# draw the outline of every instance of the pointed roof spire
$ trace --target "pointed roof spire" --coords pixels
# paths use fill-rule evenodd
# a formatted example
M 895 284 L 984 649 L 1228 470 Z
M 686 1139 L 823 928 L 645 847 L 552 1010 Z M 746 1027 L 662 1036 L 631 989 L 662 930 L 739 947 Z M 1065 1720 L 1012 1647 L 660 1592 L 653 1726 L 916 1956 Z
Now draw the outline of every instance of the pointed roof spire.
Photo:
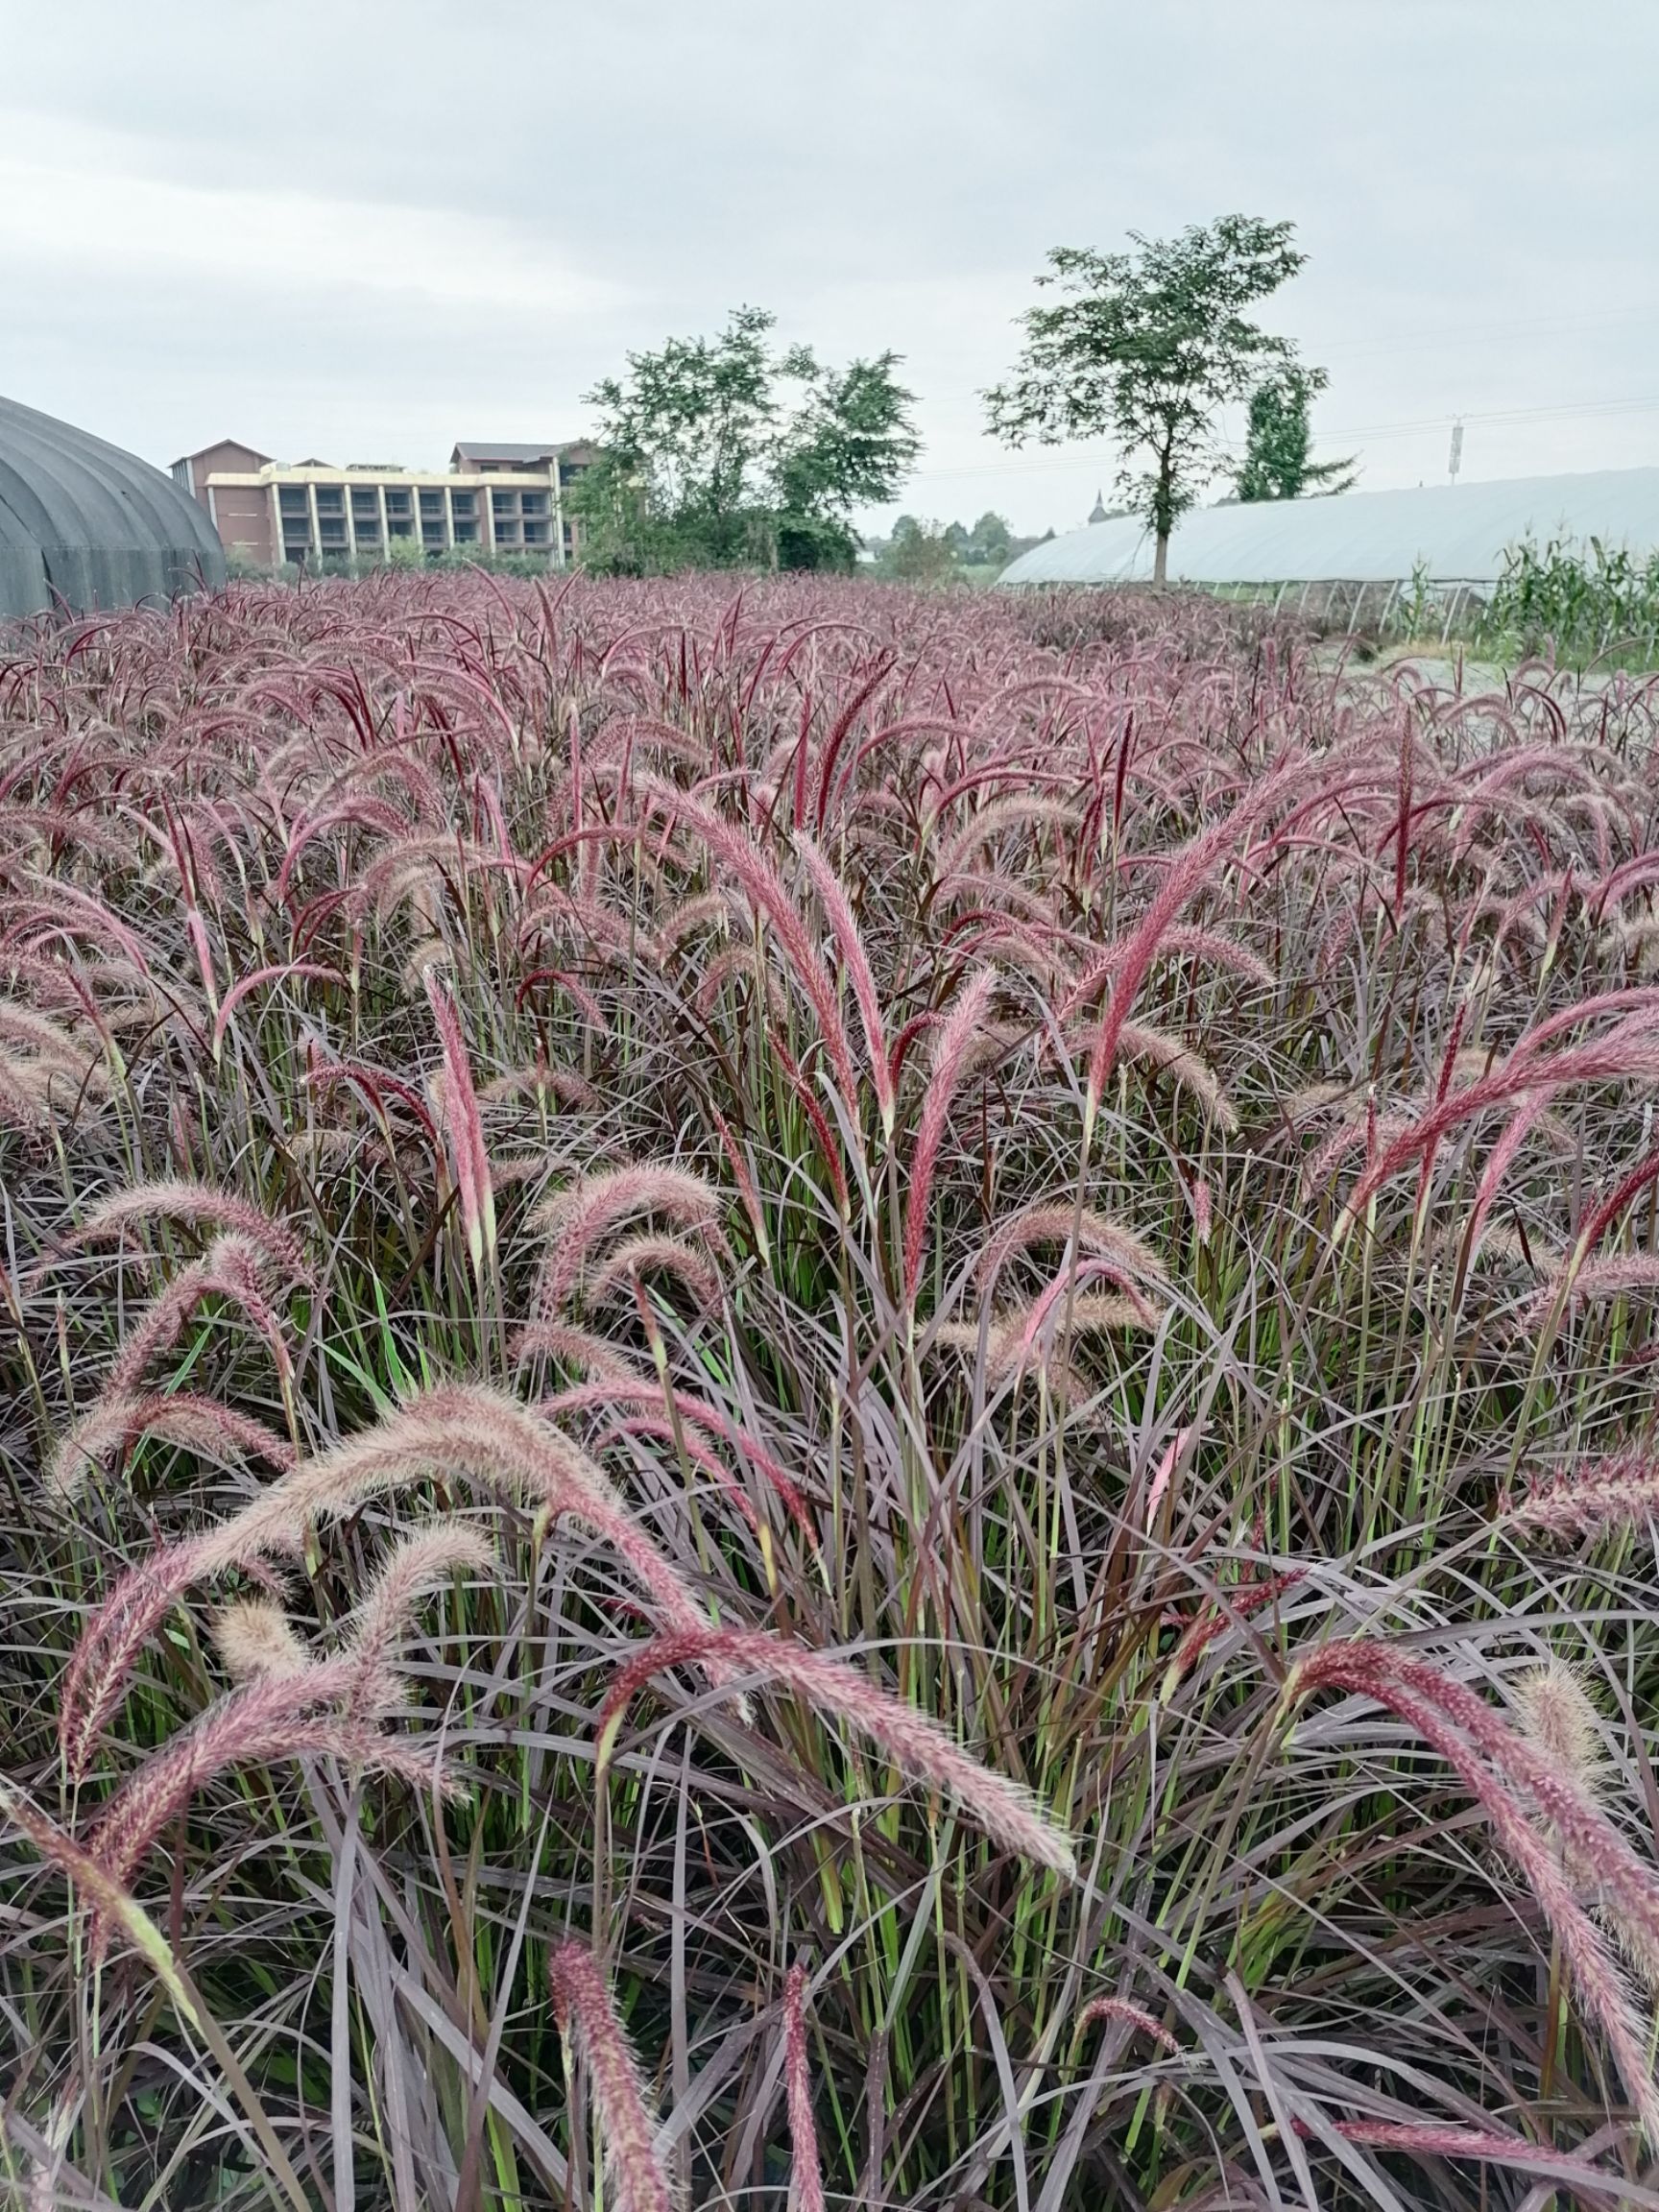
M 1094 525 L 1101 522 L 1108 518 L 1100 491 L 1097 488 L 1096 498 L 1094 507 L 1088 517 L 1089 524 Z

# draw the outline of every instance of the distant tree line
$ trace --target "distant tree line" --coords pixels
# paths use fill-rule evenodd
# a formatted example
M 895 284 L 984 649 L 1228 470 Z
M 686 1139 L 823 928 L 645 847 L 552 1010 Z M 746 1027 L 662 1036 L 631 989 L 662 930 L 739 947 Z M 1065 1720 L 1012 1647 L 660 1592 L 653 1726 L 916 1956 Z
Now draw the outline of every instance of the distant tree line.
M 902 513 L 886 540 L 869 539 L 865 546 L 876 573 L 894 580 L 919 584 L 989 582 L 1013 560 L 1044 540 L 1039 537 L 1017 537 L 1005 517 L 988 510 L 970 527 L 958 521 L 943 523 Z

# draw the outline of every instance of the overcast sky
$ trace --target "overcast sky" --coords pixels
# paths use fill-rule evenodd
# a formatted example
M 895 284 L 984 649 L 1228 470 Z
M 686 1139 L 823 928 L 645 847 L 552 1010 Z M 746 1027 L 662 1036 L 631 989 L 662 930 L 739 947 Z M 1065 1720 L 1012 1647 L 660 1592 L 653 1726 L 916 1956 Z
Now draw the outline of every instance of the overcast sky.
M 457 437 L 568 438 L 586 426 L 581 393 L 631 349 L 713 328 L 739 301 L 765 306 L 832 361 L 891 347 L 904 356 L 926 448 L 900 505 L 943 519 L 999 509 L 1023 532 L 1076 524 L 1114 468 L 1106 446 L 1010 452 L 986 437 L 977 392 L 1010 366 L 1043 254 L 1059 243 L 1106 249 L 1233 210 L 1295 221 L 1310 264 L 1263 314 L 1332 373 L 1315 422 L 1324 452 L 1358 451 L 1367 487 L 1444 480 L 1451 418 L 1464 416 L 1466 479 L 1659 463 L 1659 0 L 0 0 L 0 390 L 162 461 L 229 434 L 277 456 L 441 464 Z

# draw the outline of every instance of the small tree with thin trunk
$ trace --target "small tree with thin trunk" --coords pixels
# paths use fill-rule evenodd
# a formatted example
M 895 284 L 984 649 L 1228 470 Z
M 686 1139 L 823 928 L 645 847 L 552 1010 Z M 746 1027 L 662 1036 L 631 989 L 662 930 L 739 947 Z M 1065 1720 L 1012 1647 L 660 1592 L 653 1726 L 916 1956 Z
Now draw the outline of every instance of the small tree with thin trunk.
M 1168 540 L 1175 523 L 1226 463 L 1213 425 L 1216 412 L 1295 360 L 1295 347 L 1249 321 L 1244 311 L 1275 292 L 1308 258 L 1292 245 L 1293 225 L 1230 214 L 1164 241 L 1130 232 L 1133 252 L 1105 254 L 1080 249 L 1056 249 L 1038 283 L 1067 295 L 1055 304 L 1035 306 L 1023 316 L 1026 346 L 1011 378 L 985 394 L 991 429 L 1013 445 L 1111 435 L 1123 454 L 1118 489 L 1156 536 L 1154 583 L 1166 582 Z

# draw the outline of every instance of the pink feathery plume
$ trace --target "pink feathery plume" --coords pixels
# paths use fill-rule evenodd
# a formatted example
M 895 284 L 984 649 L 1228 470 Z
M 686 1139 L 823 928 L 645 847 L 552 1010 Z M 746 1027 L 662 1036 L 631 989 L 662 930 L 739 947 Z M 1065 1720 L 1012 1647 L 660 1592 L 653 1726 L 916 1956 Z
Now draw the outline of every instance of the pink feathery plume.
M 791 2172 L 795 2212 L 824 2212 L 825 2202 L 821 2166 L 813 2111 L 805 2008 L 807 1975 L 804 1965 L 795 1964 L 786 1976 L 783 2000 L 786 2097 L 791 2145 Z
M 423 981 L 440 1038 L 444 1061 L 443 1118 L 461 1206 L 463 1224 L 474 1276 L 481 1283 L 494 1254 L 496 1238 L 494 1201 L 483 1126 L 467 1049 L 453 1001 L 435 966 L 426 967 Z
M 378 1709 L 387 1685 L 396 1681 L 390 1671 L 397 1647 L 418 1603 L 458 1572 L 489 1573 L 496 1564 L 495 1548 L 479 1530 L 453 1517 L 445 1517 L 421 1527 L 397 1544 L 351 1617 L 347 1653 L 357 1673 L 347 1703 L 354 1718 L 372 1717 Z
M 642 796 L 694 831 L 716 863 L 730 871 L 758 913 L 771 925 L 778 942 L 815 1012 L 834 1077 L 850 1109 L 856 1094 L 856 1075 L 834 991 L 798 908 L 773 864 L 755 843 L 723 820 L 715 811 L 670 784 L 641 780 Z
M 1558 1306 L 1563 1312 L 1583 1304 L 1659 1288 L 1659 1253 L 1618 1253 L 1574 1267 L 1571 1259 L 1537 1294 L 1521 1316 L 1523 1326 L 1534 1326 Z
M 1406 1166 L 1431 1153 L 1449 1130 L 1489 1107 L 1516 1098 L 1548 1098 L 1568 1086 L 1627 1078 L 1659 1077 L 1659 1043 L 1641 1022 L 1631 1022 L 1590 1043 L 1540 1055 L 1519 1047 L 1487 1076 L 1439 1101 L 1378 1149 L 1348 1197 L 1339 1223 L 1339 1229 L 1358 1218 L 1376 1190 Z
M 896 1117 L 896 1100 L 878 993 L 848 894 L 830 863 L 809 837 L 801 832 L 795 841 L 804 865 L 821 902 L 846 968 L 860 1013 L 884 1135 L 891 1140 Z
M 547 1232 L 548 1240 L 537 1286 L 535 1310 L 543 1321 L 557 1318 L 577 1287 L 588 1257 L 600 1238 L 622 1223 L 648 1214 L 659 1215 L 678 1229 L 709 1231 L 716 1224 L 718 1194 L 700 1177 L 680 1168 L 649 1165 L 620 1168 L 591 1175 L 544 1201 L 531 1216 L 532 1226 Z
M 905 1302 L 913 1306 L 921 1281 L 928 1231 L 931 1187 L 956 1088 L 998 981 L 995 970 L 982 969 L 964 986 L 937 1036 L 930 1079 L 909 1165 L 909 1184 L 903 1222 L 903 1259 Z
M 707 1401 L 629 1375 L 617 1382 L 601 1380 L 544 1400 L 542 1409 L 546 1415 L 619 1407 L 632 1405 L 647 1407 L 663 1405 L 665 1396 L 682 1424 L 717 1437 L 747 1457 L 776 1494 L 815 1551 L 820 1548 L 817 1531 L 800 1489 L 775 1456 L 746 1429 Z
M 710 1112 L 755 1238 L 756 1249 L 763 1266 L 770 1266 L 770 1247 L 764 1213 L 757 1187 L 749 1166 L 739 1149 L 728 1122 L 717 1107 L 711 1107 Z
M 680 1238 L 664 1235 L 641 1235 L 624 1240 L 612 1252 L 590 1279 L 586 1291 L 590 1306 L 598 1304 L 618 1287 L 628 1286 L 643 1274 L 665 1274 L 677 1279 L 699 1308 L 714 1308 L 720 1301 L 720 1281 L 716 1270 L 691 1245 Z
M 1148 1485 L 1144 1514 L 1144 1525 L 1151 1528 L 1179 1459 L 1199 1431 L 1196 1424 L 1179 1427 L 1163 1455 Z
M 270 1348 L 284 1382 L 292 1375 L 292 1361 L 280 1320 L 267 1298 L 264 1283 L 265 1256 L 251 1239 L 236 1231 L 219 1235 L 204 1256 L 182 1267 L 140 1316 L 120 1346 L 107 1379 L 106 1390 L 113 1396 L 134 1392 L 150 1360 L 174 1344 L 205 1297 L 216 1294 L 239 1305 Z
M 548 1964 L 550 1997 L 560 2032 L 588 2066 L 604 2151 L 608 2200 L 619 2212 L 674 2212 L 672 2193 L 659 2155 L 638 2064 L 600 1966 L 585 1944 L 568 1938 L 554 1947 Z
M 1163 883 L 1142 919 L 1123 942 L 1119 957 L 1111 972 L 1109 1001 L 1096 1032 L 1090 1054 L 1085 1103 L 1085 1144 L 1089 1142 L 1120 1033 L 1164 936 L 1180 912 L 1280 797 L 1297 767 L 1288 763 L 1273 773 L 1219 821 L 1192 840 L 1172 859 Z
M 225 1034 L 235 1006 L 253 990 L 266 983 L 293 976 L 302 976 L 308 979 L 331 982 L 344 988 L 349 980 L 339 971 L 315 962 L 294 961 L 265 966 L 241 978 L 226 993 L 216 1014 L 210 1042 L 215 1062 L 220 1058 Z
M 64 1501 L 77 1494 L 88 1472 L 139 1440 L 153 1437 L 221 1464 L 236 1464 L 248 1458 L 260 1458 L 281 1470 L 293 1466 L 296 1455 L 291 1444 L 259 1422 L 204 1395 L 188 1392 L 137 1394 L 122 1392 L 102 1396 L 61 1434 L 46 1464 L 44 1483 L 54 1496 Z
M 1293 1666 L 1284 1687 L 1286 1702 L 1331 1687 L 1368 1696 L 1394 1713 L 1446 1759 L 1487 1817 L 1503 1850 L 1524 1877 L 1557 1940 L 1582 2003 L 1603 2035 L 1650 2138 L 1659 2141 L 1659 2089 L 1647 2059 L 1647 2028 L 1637 2016 L 1618 1960 L 1574 1887 L 1556 1849 L 1541 1836 L 1514 1786 L 1519 1780 L 1566 1843 L 1596 1870 L 1610 1914 L 1633 1905 L 1644 1920 L 1659 1906 L 1659 1879 L 1640 1863 L 1575 1777 L 1552 1770 L 1545 1757 L 1483 1700 L 1423 1663 L 1377 1642 L 1329 1644 Z
M 85 1623 L 66 1669 L 60 1700 L 59 1735 L 67 1770 L 73 1780 L 84 1776 L 102 1733 L 152 1632 L 186 1589 L 230 1567 L 298 1551 L 309 1525 L 433 1477 L 467 1476 L 493 1494 L 511 1496 L 580 1522 L 609 1544 L 651 1598 L 661 1620 L 671 1629 L 700 1632 L 708 1619 L 676 1570 L 613 1489 L 605 1475 L 571 1440 L 507 1395 L 479 1385 L 445 1384 L 431 1388 L 366 1432 L 294 1469 L 225 1523 L 157 1551 L 124 1575 Z
M 1594 1460 L 1575 1470 L 1556 1473 L 1506 1503 L 1506 1526 L 1539 1530 L 1553 1535 L 1587 1534 L 1642 1524 L 1659 1517 L 1659 1459 L 1636 1451 Z
M 1159 1256 L 1137 1235 L 1089 1208 L 1079 1213 L 1071 1202 L 1038 1202 L 1025 1207 L 998 1225 L 974 1265 L 974 1282 L 983 1292 L 993 1289 L 1004 1267 L 1018 1255 L 1039 1246 L 1067 1243 L 1075 1233 L 1078 1257 L 1087 1254 L 1112 1262 L 1126 1272 L 1158 1286 L 1167 1281 L 1167 1269 Z
M 615 1345 L 589 1331 L 560 1322 L 541 1321 L 528 1323 L 511 1338 L 510 1350 L 516 1364 L 522 1365 L 535 1358 L 548 1358 L 580 1371 L 590 1380 L 627 1386 L 639 1382 L 638 1371 Z
M 219 1567 L 213 1532 L 208 1531 L 161 1548 L 119 1576 L 108 1596 L 87 1618 L 67 1663 L 60 1690 L 58 1735 L 65 1770 L 71 1783 L 84 1779 L 104 1728 L 117 1707 L 132 1671 L 152 1632 L 186 1590 Z
M 309 1284 L 312 1277 L 298 1239 L 288 1226 L 245 1200 L 209 1186 L 185 1179 L 172 1179 L 134 1186 L 99 1203 L 65 1239 L 63 1249 L 73 1250 L 119 1234 L 135 1222 L 160 1217 L 206 1224 L 243 1236 L 295 1281 Z
M 87 1848 L 112 1879 L 126 1887 L 164 1827 L 210 1779 L 228 1768 L 310 1755 L 332 1755 L 443 1788 L 443 1778 L 431 1756 L 362 1720 L 321 1711 L 356 1692 L 361 1670 L 355 1656 L 319 1662 L 294 1672 L 264 1676 L 228 1694 L 186 1729 L 151 1753 L 104 1808 L 87 1838 Z
M 706 1628 L 700 1631 L 656 1637 L 620 1668 L 598 1719 L 598 1762 L 607 1767 L 629 1702 L 657 1672 L 689 1662 L 719 1660 L 730 1678 L 747 1671 L 765 1681 L 783 1683 L 815 1707 L 835 1715 L 878 1744 L 904 1773 L 947 1793 L 997 1841 L 1017 1855 L 1047 1866 L 1069 1880 L 1076 1878 L 1076 1863 L 1070 1839 L 1041 1811 L 1028 1791 L 964 1753 L 930 1718 L 876 1686 L 861 1671 L 806 1647 L 759 1631 Z
M 1109 1996 L 1098 1996 L 1090 2000 L 1082 2008 L 1078 2016 L 1076 2036 L 1080 2038 L 1090 2025 L 1100 2018 L 1121 2021 L 1146 2034 L 1170 2054 L 1178 2054 L 1179 2046 L 1174 2036 L 1150 2012 L 1125 2000 Z
M 1585 2202 L 1603 2198 L 1614 2203 L 1622 2194 L 1622 2176 L 1558 2150 L 1551 2143 L 1534 2141 L 1512 2132 L 1429 2124 L 1339 2121 L 1328 2123 L 1334 2132 L 1358 2146 L 1429 2157 L 1468 2159 L 1517 2168 L 1544 2170 L 1552 2177 L 1572 2182 L 1586 2193 Z M 1295 2122 L 1298 2133 L 1310 2136 L 1313 2130 L 1307 2122 Z

